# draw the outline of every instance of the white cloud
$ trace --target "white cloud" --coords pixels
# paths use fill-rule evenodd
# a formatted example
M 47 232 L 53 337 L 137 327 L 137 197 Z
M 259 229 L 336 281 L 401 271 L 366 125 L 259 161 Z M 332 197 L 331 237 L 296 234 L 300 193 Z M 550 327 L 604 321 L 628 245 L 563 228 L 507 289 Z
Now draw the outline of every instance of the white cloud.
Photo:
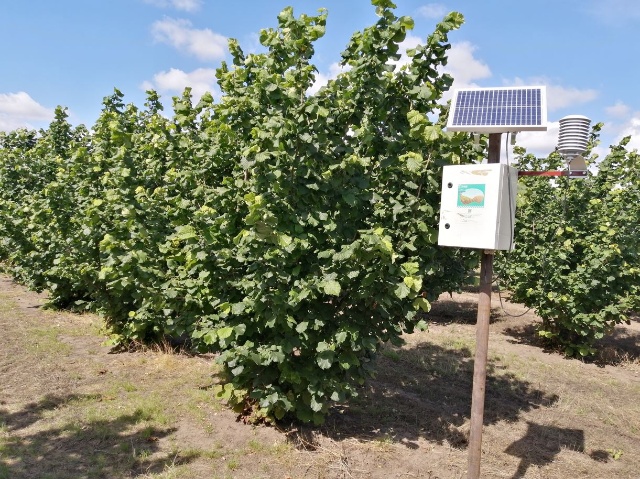
M 193 12 L 198 10 L 202 4 L 202 0 L 143 0 L 147 3 L 161 8 L 169 8 L 171 7 L 176 9 L 189 12 Z
M 619 101 L 613 105 L 606 108 L 605 109 L 606 114 L 611 117 L 620 118 L 625 118 L 630 114 L 631 110 L 629 106 Z
M 330 79 L 331 78 L 335 78 L 341 73 L 349 71 L 352 67 L 349 65 L 342 65 L 338 62 L 334 62 L 336 63 L 331 64 L 329 70 Z
M 612 25 L 619 26 L 620 24 L 639 19 L 640 17 L 640 3 L 636 0 L 589 0 L 585 10 L 599 21 Z
M 33 99 L 30 95 L 25 92 L 0 94 L 0 130 L 7 131 L 22 127 L 32 127 L 30 122 L 47 122 L 52 120 L 54 115 L 53 110 L 45 108 Z
M 492 72 L 488 65 L 475 56 L 478 47 L 469 42 L 465 41 L 458 43 L 454 43 L 448 53 L 448 63 L 443 70 L 452 75 L 454 79 L 453 88 L 477 87 L 476 81 L 492 77 Z M 526 79 L 518 78 L 503 82 L 510 86 L 543 85 L 547 88 L 547 107 L 549 111 L 553 111 L 572 106 L 590 102 L 597 98 L 598 94 L 597 90 L 591 89 L 581 89 L 573 87 L 567 87 L 556 84 L 546 77 L 535 77 Z
M 215 69 L 200 68 L 188 73 L 178 69 L 173 68 L 168 71 L 159 72 L 154 76 L 152 81 L 145 81 L 141 86 L 142 89 L 147 90 L 152 89 L 162 93 L 180 96 L 186 87 L 191 87 L 194 100 L 198 101 L 201 96 L 206 92 L 210 92 L 215 96 L 217 95 L 216 80 L 216 73 Z
M 315 81 L 311 87 L 306 91 L 307 95 L 314 95 L 323 87 L 327 85 L 332 78 L 328 75 L 321 73 L 316 73 Z
M 242 44 L 242 49 L 245 54 L 256 54 L 260 52 L 264 52 L 265 48 L 260 42 L 260 36 L 257 32 L 252 32 L 246 36 Z
M 433 19 L 441 19 L 448 13 L 448 9 L 442 4 L 438 3 L 430 3 L 423 6 L 418 9 L 418 13 L 422 16 L 426 18 Z
M 317 73 L 316 78 L 314 83 L 307 92 L 308 95 L 312 95 L 318 92 L 322 87 L 327 85 L 329 81 L 336 78 L 339 74 L 347 71 L 351 69 L 349 65 L 342 67 L 339 62 L 334 62 L 336 63 L 331 64 L 327 73 Z
M 490 68 L 483 62 L 474 56 L 477 47 L 468 41 L 464 41 L 459 43 L 453 43 L 448 53 L 448 62 L 444 69 L 448 73 L 454 78 L 454 88 L 462 88 L 472 86 L 476 86 L 473 81 L 491 77 L 492 74 Z
M 227 38 L 208 29 L 198 29 L 192 28 L 192 23 L 184 19 L 179 19 L 165 18 L 165 19 L 154 23 L 152 27 L 152 32 L 154 39 L 158 42 L 165 43 L 174 47 L 180 51 L 183 51 L 195 56 L 199 59 L 204 61 L 211 60 L 218 60 L 224 58 L 227 51 Z
M 526 148 L 527 152 L 535 155 L 538 157 L 545 157 L 554 151 L 557 145 L 559 130 L 559 122 L 548 122 L 548 127 L 547 131 L 530 131 L 518 132 L 516 140 L 517 145 Z
M 39 120 L 44 120 L 50 118 L 54 112 L 42 106 L 38 103 L 25 92 L 17 92 L 19 93 L 0 94 L 0 114 L 9 114 L 21 118 Z
M 391 61 L 390 63 L 396 65 L 396 71 L 401 67 L 410 63 L 411 59 L 406 53 L 407 50 L 416 48 L 423 43 L 420 38 L 420 37 L 409 35 L 398 45 L 401 54 L 401 58 L 397 61 Z
M 518 78 L 512 81 L 506 83 L 513 86 L 535 85 L 546 86 L 547 92 L 547 107 L 549 111 L 553 111 L 572 106 L 588 103 L 597 98 L 598 92 L 593 89 L 580 89 L 573 87 L 566 87 L 555 84 L 549 79 L 545 77 L 535 77 L 525 80 Z
M 468 86 L 475 86 L 471 81 L 489 77 L 491 76 L 491 71 L 487 65 L 474 57 L 474 53 L 477 47 L 467 41 L 459 43 L 453 43 L 448 53 L 448 64 L 441 70 L 453 76 L 455 81 L 454 88 L 460 88 Z M 413 49 L 424 43 L 420 37 L 409 35 L 399 45 L 399 50 L 401 53 L 401 57 L 398 61 L 390 62 L 396 65 L 396 69 L 410 63 L 412 59 L 406 54 L 406 50 Z
M 491 76 L 491 71 L 487 65 L 474 57 L 474 53 L 477 47 L 469 42 L 461 42 L 459 43 L 454 43 L 448 53 L 448 63 L 443 70 L 454 77 L 454 88 L 462 88 L 472 86 L 476 86 L 472 81 L 483 79 Z M 415 48 L 424 43 L 420 37 L 409 35 L 399 45 L 399 50 L 401 53 L 401 59 L 389 63 L 396 65 L 396 70 L 410 62 L 411 58 L 407 56 L 406 50 Z M 321 87 L 327 84 L 329 80 L 336 78 L 339 73 L 348 70 L 348 67 L 342 68 L 337 62 L 331 65 L 329 72 L 317 74 L 315 83 L 308 93 L 312 94 L 317 92 Z M 445 100 L 450 99 L 450 94 L 445 96 Z
M 592 89 L 581 89 L 570 87 L 564 87 L 557 85 L 547 85 L 547 96 L 548 108 L 551 112 L 566 107 L 588 103 L 597 98 L 598 92 Z
M 613 144 L 618 144 L 620 140 L 627 136 L 631 136 L 631 140 L 627 146 L 627 150 L 631 150 L 635 149 L 640 150 L 640 113 L 637 113 L 629 119 L 620 129 L 618 134 Z
M 610 151 L 610 146 L 618 144 L 625 136 L 631 136 L 631 141 L 626 148 L 640 150 L 640 112 L 637 111 L 633 112 L 630 107 L 619 102 L 611 107 L 605 109 L 612 119 L 611 121 L 605 121 L 600 134 L 600 145 L 593 150 L 603 159 Z

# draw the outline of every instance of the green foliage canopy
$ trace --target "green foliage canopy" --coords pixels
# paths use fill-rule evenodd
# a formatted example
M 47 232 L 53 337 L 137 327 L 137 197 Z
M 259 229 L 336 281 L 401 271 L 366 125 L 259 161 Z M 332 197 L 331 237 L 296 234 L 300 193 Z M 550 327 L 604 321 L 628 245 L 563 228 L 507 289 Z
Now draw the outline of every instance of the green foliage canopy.
M 568 356 L 586 356 L 594 354 L 594 342 L 612 331 L 614 326 L 628 320 L 628 314 L 638 307 L 639 261 L 640 237 L 638 233 L 640 214 L 637 207 L 640 193 L 640 176 L 638 170 L 638 152 L 625 149 L 630 138 L 625 138 L 620 144 L 612 147 L 610 153 L 597 164 L 597 171 L 584 180 L 559 179 L 555 182 L 536 177 L 520 178 L 516 222 L 516 249 L 499 260 L 499 271 L 513 295 L 512 299 L 534 308 L 543 320 L 539 333 L 549 344 L 561 347 Z M 523 170 L 559 169 L 564 161 L 555 152 L 543 160 L 521 153 L 517 166 Z M 595 147 L 601 124 L 594 126 L 590 149 Z
M 229 43 L 233 63 L 222 65 L 217 74 L 222 96 L 218 103 L 208 94 L 193 106 L 189 89 L 173 103 L 173 118 L 164 117 L 157 93 L 149 92 L 144 111 L 125 103 L 119 90 L 105 99 L 102 113 L 92 131 L 70 126 L 61 107 L 49 129 L 37 134 L 19 131 L 0 136 L 0 251 L 15 276 L 36 289 L 49 289 L 52 303 L 94 310 L 105 315 L 115 345 L 167 337 L 186 339 L 198 351 L 217 351 L 228 380 L 218 393 L 243 412 L 278 418 L 293 414 L 303 421 L 321 422 L 332 402 L 346 400 L 372 371 L 371 361 L 382 341 L 401 342 L 401 335 L 423 325 L 418 317 L 441 292 L 458 288 L 476 257 L 474 253 L 436 247 L 441 166 L 480 159 L 484 145 L 473 145 L 465 134 L 444 133 L 438 115 L 447 111 L 440 100 L 453 81 L 441 68 L 446 62 L 447 34 L 462 25 L 462 15 L 451 12 L 422 45 L 409 52 L 410 63 L 398 68 L 399 46 L 414 23 L 409 17 L 396 17 L 391 1 L 372 0 L 380 19 L 375 25 L 354 34 L 342 55 L 344 72 L 314 94 L 308 94 L 318 72 L 311 62 L 314 41 L 324 35 L 327 13 L 295 16 L 289 7 L 278 16 L 278 27 L 260 32 L 264 53 L 245 55 L 236 40 Z

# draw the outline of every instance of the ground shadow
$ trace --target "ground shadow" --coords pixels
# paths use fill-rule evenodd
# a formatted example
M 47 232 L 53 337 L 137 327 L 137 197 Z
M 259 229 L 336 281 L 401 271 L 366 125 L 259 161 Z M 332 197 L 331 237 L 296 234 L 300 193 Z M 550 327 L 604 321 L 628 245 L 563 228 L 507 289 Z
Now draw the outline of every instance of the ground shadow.
M 359 397 L 340 407 L 335 408 L 320 431 L 334 440 L 341 440 L 353 437 L 364 440 L 379 440 L 400 443 L 410 448 L 418 448 L 418 442 L 420 438 L 441 444 L 448 444 L 454 447 L 467 447 L 473 371 L 473 359 L 469 348 L 449 349 L 429 343 L 422 343 L 411 349 L 392 349 L 393 354 L 380 355 L 377 366 L 377 376 L 362 389 Z M 542 407 L 549 407 L 558 400 L 558 396 L 546 392 L 506 371 L 492 361 L 488 363 L 484 422 L 486 426 L 501 421 L 518 422 L 522 413 Z
M 600 340 L 596 342 L 595 346 L 598 351 L 596 362 L 602 365 L 616 365 L 625 362 L 636 362 L 640 360 L 640 331 L 630 329 L 624 325 L 617 325 L 611 333 Z M 637 321 L 637 319 L 633 319 L 630 321 Z
M 512 327 L 508 327 L 503 330 L 504 334 L 512 338 L 509 342 L 529 345 L 545 348 L 543 342 L 540 336 L 537 334 L 539 323 L 528 323 L 526 324 L 519 325 Z
M 612 332 L 601 339 L 595 342 L 594 346 L 597 352 L 594 356 L 582 358 L 583 361 L 596 363 L 600 366 L 611 366 L 618 365 L 624 362 L 634 362 L 640 360 L 640 332 L 631 329 L 622 324 L 615 326 Z M 539 324 L 530 324 L 520 325 L 515 327 L 505 328 L 502 332 L 512 338 L 512 342 L 520 344 L 525 344 L 541 348 L 546 352 L 559 352 L 559 349 L 551 349 L 537 333 Z
M 56 410 L 77 401 L 95 401 L 95 395 L 71 395 L 59 396 L 49 395 L 39 401 L 27 405 L 19 411 L 10 413 L 0 408 L 0 421 L 4 434 L 0 457 L 0 479 L 64 478 L 69 479 L 92 477 L 136 477 L 163 471 L 171 464 L 190 462 L 192 457 L 158 457 L 159 441 L 175 431 L 175 429 L 144 426 L 148 414 L 141 410 L 137 410 L 130 414 L 123 414 L 111 419 L 75 420 L 52 426 L 45 418 L 47 412 Z
M 519 479 L 524 477 L 530 466 L 534 465 L 539 467 L 549 465 L 563 449 L 567 449 L 583 453 L 585 444 L 584 431 L 580 429 L 572 429 L 541 425 L 528 421 L 526 434 L 520 439 L 514 442 L 504 451 L 508 454 L 521 458 L 517 469 L 511 479 Z
M 477 300 L 464 300 L 460 298 L 452 299 L 447 297 L 431 302 L 431 309 L 428 313 L 424 315 L 424 319 L 429 322 L 445 325 L 454 323 L 461 324 L 477 324 L 478 304 Z M 494 323 L 503 319 L 501 315 L 500 308 L 495 307 L 491 309 L 490 318 L 490 322 Z

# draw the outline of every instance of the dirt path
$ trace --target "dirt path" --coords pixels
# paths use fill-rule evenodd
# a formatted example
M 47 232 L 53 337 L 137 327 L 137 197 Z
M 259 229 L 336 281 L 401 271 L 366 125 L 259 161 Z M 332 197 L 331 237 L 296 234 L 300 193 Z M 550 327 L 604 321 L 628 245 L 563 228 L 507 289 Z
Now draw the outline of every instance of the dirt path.
M 99 317 L 79 315 L 42 309 L 44 297 L 17 286 L 5 277 L 0 277 L 0 479 L 153 478 L 370 478 L 413 477 L 449 479 L 466 477 L 466 447 L 474 341 L 475 295 L 465 294 L 442 299 L 434 305 L 429 332 L 411 335 L 403 348 L 385 348 L 380 356 L 377 378 L 363 388 L 360 397 L 335 410 L 322 428 L 296 427 L 283 428 L 253 427 L 237 422 L 235 415 L 212 398 L 212 388 L 218 379 L 212 359 L 155 351 L 113 354 L 104 343 Z M 601 478 L 640 479 L 640 324 L 619 328 L 606 345 L 614 365 L 587 364 L 542 351 L 535 343 L 531 324 L 537 320 L 531 312 L 517 319 L 505 315 L 496 299 L 493 313 L 482 466 L 483 478 Z M 518 305 L 504 305 L 511 314 L 525 311 Z

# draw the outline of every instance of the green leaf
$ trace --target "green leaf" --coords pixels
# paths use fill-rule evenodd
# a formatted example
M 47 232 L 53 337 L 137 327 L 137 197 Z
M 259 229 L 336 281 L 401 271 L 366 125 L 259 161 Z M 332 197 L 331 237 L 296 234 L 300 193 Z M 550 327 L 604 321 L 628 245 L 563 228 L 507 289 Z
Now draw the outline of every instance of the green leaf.
M 335 356 L 335 352 L 330 350 L 327 350 L 319 352 L 316 358 L 316 362 L 321 369 L 329 369 L 332 365 L 334 361 Z
M 433 125 L 435 126 L 428 126 L 424 128 L 424 139 L 429 142 L 434 142 L 438 140 L 441 136 L 442 135 L 442 131 L 440 127 Z
M 292 242 L 292 237 L 288 235 L 284 234 L 279 234 L 278 237 L 278 245 L 284 248 L 288 247 Z
M 226 339 L 230 337 L 233 333 L 234 331 L 232 327 L 224 327 L 217 330 L 216 333 L 219 339 Z
M 422 279 L 419 277 L 406 276 L 403 281 L 407 287 L 416 292 L 420 291 L 422 287 Z
M 414 28 L 414 21 L 411 17 L 407 16 L 403 16 L 398 19 L 398 21 L 402 26 L 408 30 L 410 30 Z
M 348 334 L 347 336 L 347 332 L 343 331 L 339 331 L 335 336 L 337 345 L 341 344 L 346 341 Z
M 411 152 L 399 157 L 406 162 L 407 169 L 412 172 L 418 172 L 423 162 L 423 157 L 419 153 Z
M 216 343 L 217 341 L 217 336 L 216 331 L 210 331 L 206 333 L 202 336 L 202 338 L 203 342 L 207 345 L 212 345 Z
M 185 240 L 197 237 L 197 235 L 194 227 L 190 225 L 185 225 L 181 226 L 177 226 L 176 231 L 175 238 L 179 240 Z
M 394 289 L 394 293 L 397 298 L 402 299 L 406 298 L 410 293 L 410 290 L 408 286 L 403 282 L 398 284 L 396 288 Z
M 411 276 L 416 274 L 419 270 L 419 263 L 415 262 L 407 262 L 402 264 L 402 267 L 407 274 Z
M 317 412 L 321 411 L 323 407 L 323 403 L 321 401 L 317 401 L 315 395 L 311 397 L 310 408 L 311 406 L 312 411 Z
M 274 410 L 274 414 L 276 418 L 276 419 L 281 420 L 285 417 L 286 413 L 286 411 L 284 408 L 280 407 L 276 407 Z
M 232 305 L 231 310 L 233 315 L 238 315 L 242 314 L 245 310 L 246 306 L 243 302 L 239 302 Z
M 416 329 L 420 331 L 427 331 L 428 329 L 428 324 L 426 321 L 422 320 L 420 320 L 416 325 Z
M 431 309 L 431 305 L 425 298 L 419 297 L 414 300 L 413 305 L 415 309 L 419 308 L 423 311 L 428 313 Z
M 335 296 L 339 296 L 341 292 L 341 287 L 340 283 L 334 280 L 326 280 L 321 283 L 321 286 L 325 294 Z

